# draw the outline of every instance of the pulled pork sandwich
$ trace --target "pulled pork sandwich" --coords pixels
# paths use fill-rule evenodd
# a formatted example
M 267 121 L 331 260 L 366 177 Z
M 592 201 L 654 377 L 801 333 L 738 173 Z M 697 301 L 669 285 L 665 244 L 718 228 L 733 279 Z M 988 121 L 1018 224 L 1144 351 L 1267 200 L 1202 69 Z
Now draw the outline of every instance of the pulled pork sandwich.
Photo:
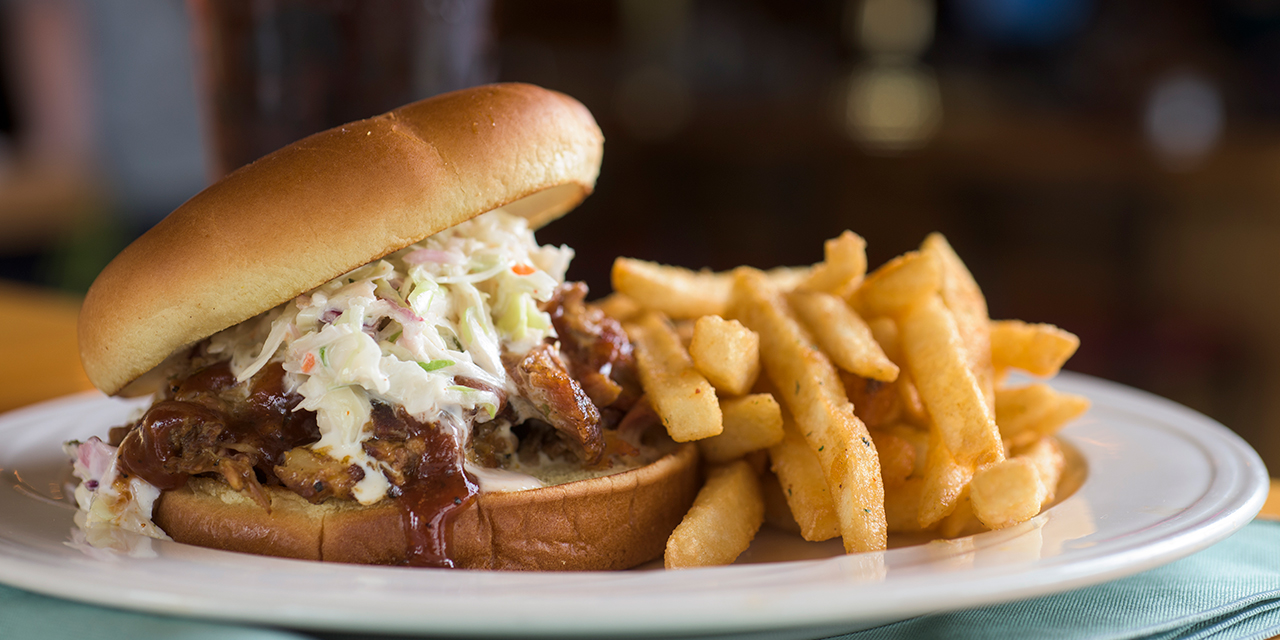
M 586 286 L 563 281 L 572 250 L 538 245 L 531 230 L 567 212 L 592 190 L 601 159 L 602 137 L 589 112 L 572 98 L 527 85 L 497 85 L 451 93 L 309 137 L 239 170 L 191 199 L 118 256 L 100 275 L 84 301 L 79 328 L 83 363 L 92 382 L 109 395 L 155 394 L 151 405 L 131 422 L 111 430 L 108 441 L 72 442 L 81 528 L 91 544 L 107 544 L 123 530 L 226 550 L 344 562 L 501 569 L 616 569 L 656 558 L 698 489 L 696 452 L 672 443 L 641 397 L 627 337 L 618 324 L 585 302 Z

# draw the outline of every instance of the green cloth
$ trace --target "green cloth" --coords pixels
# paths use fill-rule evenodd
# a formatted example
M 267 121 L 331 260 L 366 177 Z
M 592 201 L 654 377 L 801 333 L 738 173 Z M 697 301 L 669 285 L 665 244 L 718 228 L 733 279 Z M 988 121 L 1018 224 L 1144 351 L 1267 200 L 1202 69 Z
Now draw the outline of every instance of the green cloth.
M 136 613 L 71 602 L 0 585 L 0 638 L 7 640 L 305 640 L 306 636 L 288 632 Z
M 1131 577 L 1055 595 L 984 608 L 924 616 L 861 632 L 837 636 L 835 640 L 859 640 L 999 638 L 1104 639 L 1152 638 L 1160 640 L 1214 638 L 1268 638 L 1280 633 L 1280 522 L 1258 521 L 1252 523 L 1224 542 L 1182 560 Z
M 1138 575 L 1061 594 L 977 609 L 925 616 L 861 632 L 839 636 L 837 640 L 875 640 L 935 638 L 1156 638 L 1160 639 L 1239 638 L 1266 638 L 1280 633 L 1280 522 L 1255 521 L 1226 541 L 1183 560 Z M 161 639 L 192 640 L 300 640 L 309 634 L 134 613 L 75 603 L 0 586 L 0 638 L 7 640 L 138 640 Z

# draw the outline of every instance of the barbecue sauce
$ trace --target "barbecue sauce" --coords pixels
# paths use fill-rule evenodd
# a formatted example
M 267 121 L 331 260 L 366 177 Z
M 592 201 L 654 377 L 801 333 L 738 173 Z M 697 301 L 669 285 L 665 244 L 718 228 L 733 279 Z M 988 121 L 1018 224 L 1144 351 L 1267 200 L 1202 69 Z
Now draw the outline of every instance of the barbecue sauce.
M 161 490 L 172 490 L 184 486 L 190 474 L 189 470 L 183 470 L 178 462 L 179 450 L 177 431 L 189 432 L 191 424 L 211 425 L 214 432 L 222 429 L 222 416 L 217 412 L 195 403 L 168 400 L 156 403 L 144 415 L 137 428 L 130 432 L 121 443 L 118 460 L 126 474 L 137 476 Z
M 405 475 L 402 485 L 396 486 L 400 493 L 397 500 L 407 544 L 406 564 L 413 566 L 438 567 L 455 567 L 448 553 L 453 520 L 473 501 L 478 489 L 476 482 L 467 475 L 462 465 L 463 457 L 456 440 L 445 426 L 419 422 L 400 408 L 393 409 L 385 404 L 375 403 L 372 413 L 375 434 L 405 437 L 404 450 L 411 453 L 412 459 L 404 465 Z
M 225 361 L 205 367 L 171 384 L 166 399 L 155 402 L 120 442 L 120 465 L 126 473 L 138 476 L 164 491 L 182 487 L 190 475 L 215 471 L 221 458 L 234 456 L 253 466 L 258 475 L 270 482 L 275 480 L 273 467 L 282 461 L 284 451 L 319 440 L 314 412 L 293 410 L 302 397 L 284 390 L 284 370 L 278 363 L 269 365 L 253 378 L 243 398 L 232 390 L 238 384 Z

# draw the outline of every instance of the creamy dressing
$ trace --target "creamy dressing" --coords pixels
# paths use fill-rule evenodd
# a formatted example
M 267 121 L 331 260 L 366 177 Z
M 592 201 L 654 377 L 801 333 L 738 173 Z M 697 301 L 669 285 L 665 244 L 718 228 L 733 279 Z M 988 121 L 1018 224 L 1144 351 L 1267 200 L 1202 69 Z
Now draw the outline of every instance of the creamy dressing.
M 482 492 L 510 492 L 541 488 L 545 486 L 543 482 L 534 476 L 516 471 L 497 468 L 483 467 L 468 460 L 463 463 L 465 469 L 477 482 Z
M 65 447 L 73 462 L 73 475 L 82 481 L 73 492 L 78 506 L 76 522 L 90 546 L 102 548 L 121 548 L 127 544 L 119 535 L 120 530 L 138 533 L 154 538 L 169 539 L 151 520 L 152 509 L 160 494 L 160 490 L 139 478 L 123 478 L 118 474 L 117 449 L 94 437 L 83 443 L 68 443 Z

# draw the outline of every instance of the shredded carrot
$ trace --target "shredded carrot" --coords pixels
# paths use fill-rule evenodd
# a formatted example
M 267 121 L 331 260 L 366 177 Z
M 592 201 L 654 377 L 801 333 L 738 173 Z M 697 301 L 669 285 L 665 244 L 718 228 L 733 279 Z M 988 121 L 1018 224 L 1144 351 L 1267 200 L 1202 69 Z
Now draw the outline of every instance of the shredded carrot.
M 514 273 L 518 275 L 525 276 L 532 274 L 535 270 L 532 266 L 525 264 L 515 264 L 511 269 Z
M 308 373 L 314 368 L 315 362 L 315 356 L 309 352 L 305 354 L 302 363 L 301 372 Z

